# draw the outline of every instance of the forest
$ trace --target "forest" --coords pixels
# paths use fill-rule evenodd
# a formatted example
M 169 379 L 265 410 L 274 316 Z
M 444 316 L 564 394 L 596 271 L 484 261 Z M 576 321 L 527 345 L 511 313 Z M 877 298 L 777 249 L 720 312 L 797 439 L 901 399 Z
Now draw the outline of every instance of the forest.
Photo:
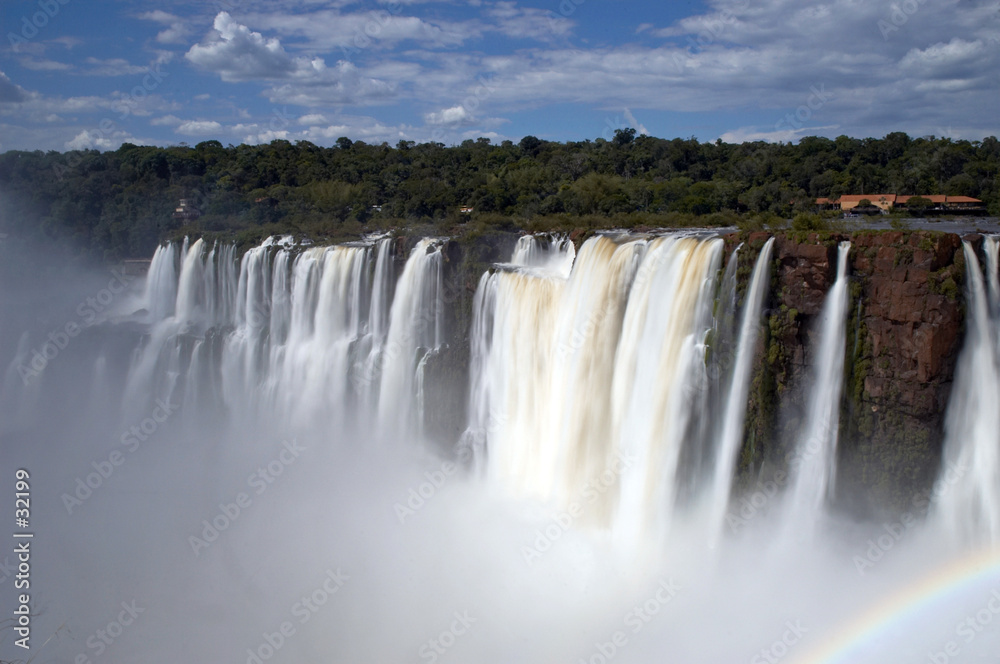
M 317 239 L 347 239 L 369 231 L 420 226 L 439 234 L 486 227 L 539 230 L 550 228 L 769 225 L 815 210 L 814 198 L 866 193 L 966 195 L 982 199 L 992 216 L 1000 215 L 1000 142 L 994 137 L 971 141 L 891 133 L 882 138 L 804 137 L 796 143 L 747 142 L 739 144 L 637 135 L 634 129 L 618 129 L 611 140 L 552 142 L 530 136 L 496 145 L 485 137 L 449 147 L 439 143 L 368 144 L 342 137 L 331 147 L 277 140 L 268 144 L 225 146 L 213 139 L 190 146 L 151 147 L 125 143 L 116 151 L 9 151 L 0 155 L 1 232 L 70 245 L 100 261 L 150 256 L 158 241 L 181 234 L 229 236 L 248 243 L 275 232 L 299 233 Z M 174 212 L 182 198 L 201 213 L 197 219 L 175 218 Z

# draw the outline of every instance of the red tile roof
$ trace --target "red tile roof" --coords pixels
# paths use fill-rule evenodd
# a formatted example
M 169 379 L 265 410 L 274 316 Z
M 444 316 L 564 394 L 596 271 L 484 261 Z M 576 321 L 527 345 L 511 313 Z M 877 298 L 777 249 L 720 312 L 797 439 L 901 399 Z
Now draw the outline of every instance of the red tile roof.
M 867 199 L 872 202 L 885 200 L 889 202 L 895 202 L 896 198 L 897 198 L 895 194 L 864 194 L 860 195 L 842 195 L 840 198 L 840 202 L 859 202 L 864 199 Z

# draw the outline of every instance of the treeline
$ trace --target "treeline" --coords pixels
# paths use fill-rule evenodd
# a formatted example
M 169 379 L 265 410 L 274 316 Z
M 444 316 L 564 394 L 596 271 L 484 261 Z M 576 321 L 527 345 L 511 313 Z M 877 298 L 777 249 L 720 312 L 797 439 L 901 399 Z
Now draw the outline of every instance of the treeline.
M 943 194 L 980 197 L 993 215 L 1000 214 L 1000 143 L 994 136 L 978 141 L 910 137 L 900 132 L 876 139 L 805 137 L 796 144 L 699 142 L 694 139 L 661 139 L 618 129 L 612 140 L 557 143 L 529 137 L 496 145 L 484 138 L 448 148 L 439 143 L 368 144 L 343 138 L 329 149 L 302 141 L 225 147 L 217 141 L 163 148 L 123 144 L 116 152 L 6 152 L 0 156 L 0 189 L 5 195 L 0 233 L 35 233 L 51 239 L 66 239 L 104 259 L 149 255 L 159 240 L 179 231 L 235 233 L 256 236 L 275 228 L 329 236 L 353 234 L 394 225 L 432 223 L 443 232 L 466 222 L 530 227 L 539 220 L 587 220 L 588 225 L 682 223 L 730 223 L 738 215 L 790 215 L 813 209 L 814 198 L 856 193 Z M 203 213 L 196 222 L 174 219 L 173 211 L 184 197 Z

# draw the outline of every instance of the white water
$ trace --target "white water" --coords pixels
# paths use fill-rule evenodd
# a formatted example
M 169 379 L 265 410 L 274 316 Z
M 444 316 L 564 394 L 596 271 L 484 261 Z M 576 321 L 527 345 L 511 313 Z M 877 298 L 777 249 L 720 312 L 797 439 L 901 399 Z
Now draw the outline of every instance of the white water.
M 722 242 L 702 235 L 655 236 L 607 236 L 587 241 L 570 272 L 527 266 L 501 267 L 481 281 L 471 342 L 477 357 L 470 396 L 491 483 L 455 471 L 450 456 L 420 442 L 415 422 L 389 447 L 376 443 L 384 362 L 368 363 L 372 350 L 412 336 L 399 330 L 442 330 L 443 326 L 411 320 L 399 297 L 424 297 L 418 283 L 436 283 L 433 250 L 409 256 L 407 284 L 391 270 L 391 241 L 316 249 L 274 240 L 236 260 L 227 248 L 192 244 L 161 249 L 159 274 L 172 250 L 175 286 L 150 284 L 162 316 L 147 326 L 141 313 L 125 326 L 102 322 L 51 362 L 52 380 L 41 384 L 41 413 L 0 421 L 3 468 L 30 468 L 39 546 L 32 559 L 35 599 L 45 612 L 33 620 L 42 661 L 132 662 L 137 661 L 247 661 L 249 648 L 273 662 L 427 662 L 430 642 L 453 644 L 436 661 L 491 663 L 603 662 L 677 662 L 832 661 L 814 656 L 870 610 L 923 584 L 947 559 L 938 529 L 913 529 L 862 576 L 853 561 L 885 533 L 880 525 L 828 523 L 816 542 L 775 544 L 778 528 L 764 515 L 708 558 L 690 499 L 715 484 L 692 460 L 718 442 L 710 425 L 724 414 L 713 401 L 710 337 Z M 1000 576 L 961 589 L 916 615 L 904 616 L 839 662 L 925 661 L 955 639 L 955 625 L 982 610 Z M 130 453 L 120 443 L 121 433 L 152 413 L 150 399 L 169 393 L 185 406 Z M 68 515 L 61 499 L 114 451 L 127 459 Z M 132 600 L 147 611 L 98 657 L 88 642 Z M 303 623 L 290 609 L 319 588 L 329 568 L 346 573 L 348 582 Z M 189 541 L 233 504 L 240 491 L 253 500 L 199 554 Z M 429 338 L 398 366 L 412 366 L 411 391 L 397 396 L 419 421 L 420 364 L 440 338 Z M 984 630 L 950 662 L 992 662 L 1000 645 L 997 631 Z M 287 620 L 296 629 L 276 653 L 261 650 Z M 467 633 L 443 638 L 458 611 L 476 619 Z M 282 439 L 296 436 L 304 448 L 292 463 L 281 462 Z M 147 404 L 133 418 L 118 411 L 127 373 L 128 399 Z M 657 594 L 664 579 L 677 580 L 677 596 L 664 603 Z M 247 480 L 268 467 L 271 481 L 259 494 Z M 131 325 L 145 336 L 133 362 L 127 360 L 132 344 Z M 789 622 L 806 628 L 800 641 L 785 640 Z M 27 658 L 4 642 L 3 659 Z M 185 296 L 177 307 L 182 270 Z M 615 463 L 627 451 L 628 467 Z
M 537 407 L 537 394 L 544 394 L 550 387 L 548 376 L 550 359 L 548 350 L 535 343 L 533 335 L 540 325 L 549 330 L 554 323 L 548 319 L 572 269 L 576 253 L 574 244 L 564 237 L 525 235 L 519 238 L 509 264 L 483 274 L 474 297 L 472 322 L 469 333 L 470 353 L 469 424 L 459 444 L 471 454 L 479 471 L 485 472 L 487 437 L 492 433 L 495 440 L 505 424 L 522 428 L 518 434 L 538 436 L 542 433 L 534 428 L 540 419 L 532 415 L 514 421 L 508 413 Z M 494 350 L 495 337 L 501 345 Z
M 274 415 L 307 427 L 334 414 L 349 419 L 357 415 L 351 404 L 362 403 L 370 410 L 381 404 L 384 425 L 398 428 L 419 422 L 417 395 L 420 361 L 441 346 L 443 331 L 440 249 L 438 241 L 422 240 L 412 252 L 397 288 L 393 289 L 392 239 L 376 238 L 370 242 L 330 247 L 297 247 L 290 238 L 270 239 L 246 252 L 238 265 L 231 245 L 208 248 L 202 240 L 183 246 L 179 257 L 175 245 L 160 246 L 153 258 L 145 292 L 147 311 L 160 313 L 142 349 L 137 355 L 128 379 L 133 413 L 145 412 L 157 398 L 181 398 L 193 407 L 214 393 L 239 417 L 262 421 Z M 205 364 L 209 350 L 205 336 L 210 329 L 222 334 L 217 370 Z
M 934 512 L 937 519 L 960 541 L 979 545 L 1000 544 L 1000 288 L 998 282 L 998 237 L 984 238 L 986 280 L 974 249 L 967 241 L 963 247 L 966 262 L 968 314 L 965 347 L 960 360 L 946 418 L 946 435 L 944 461 L 934 493 Z
M 541 497 L 561 509 L 587 505 L 586 522 L 611 527 L 624 542 L 647 536 L 667 538 L 689 470 L 681 466 L 685 451 L 696 457 L 709 442 L 705 438 L 710 417 L 705 337 L 713 325 L 712 306 L 722 246 L 719 240 L 674 235 L 654 238 L 597 236 L 585 242 L 568 277 L 549 270 L 501 269 L 480 281 L 470 339 L 473 350 L 470 435 L 487 451 L 489 476 L 516 492 Z M 514 259 L 527 253 L 520 245 Z M 744 370 L 738 380 L 749 380 Z
M 576 256 L 575 244 L 564 235 L 524 235 L 519 238 L 511 259 L 510 264 L 526 267 L 553 271 L 564 277 L 568 277 L 572 269 Z
M 805 422 L 799 436 L 799 442 L 790 465 L 791 486 L 788 498 L 788 510 L 787 525 L 799 536 L 813 532 L 834 488 L 841 394 L 843 385 L 844 354 L 846 350 L 846 320 L 849 306 L 847 269 L 850 242 L 841 242 L 838 250 L 837 277 L 826 297 L 819 324 L 819 344 L 816 356 L 816 373 L 810 394 Z
M 722 529 L 730 500 L 733 475 L 742 441 L 753 358 L 756 351 L 762 309 L 770 281 L 770 262 L 774 238 L 770 238 L 761 250 L 748 287 L 741 320 L 735 362 L 725 403 L 722 428 L 717 445 L 713 480 L 710 492 L 710 509 L 709 522 L 716 530 L 711 536 L 715 544 Z
M 400 278 L 392 304 L 382 370 L 379 404 L 379 419 L 395 434 L 402 434 L 410 427 L 422 425 L 423 415 L 419 408 L 419 397 L 423 389 L 423 367 L 429 356 L 439 350 L 444 340 L 444 313 L 445 309 L 441 241 L 423 238 L 414 248 Z

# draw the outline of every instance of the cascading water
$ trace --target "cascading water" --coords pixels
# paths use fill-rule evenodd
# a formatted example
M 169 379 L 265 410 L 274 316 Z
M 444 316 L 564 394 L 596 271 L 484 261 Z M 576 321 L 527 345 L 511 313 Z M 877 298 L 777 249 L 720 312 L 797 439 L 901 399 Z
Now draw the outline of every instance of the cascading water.
M 553 271 L 567 278 L 572 269 L 576 257 L 575 244 L 565 236 L 559 235 L 524 235 L 519 238 L 512 256 L 510 264 Z
M 978 545 L 995 545 L 1000 543 L 1000 301 L 998 236 L 984 238 L 983 249 L 985 260 L 986 280 L 975 251 L 969 242 L 963 242 L 967 278 L 968 318 L 965 347 L 956 371 L 956 378 L 947 413 L 944 461 L 935 491 L 932 512 L 939 522 L 960 542 Z
M 155 253 L 147 280 L 146 307 L 154 319 L 148 338 L 136 355 L 129 377 L 129 393 L 137 396 L 129 412 L 141 413 L 156 399 L 180 399 L 188 409 L 218 400 L 247 421 L 275 416 L 304 425 L 337 412 L 346 418 L 361 416 L 349 406 L 360 401 L 372 417 L 378 401 L 385 401 L 384 416 L 398 424 L 418 420 L 417 405 L 421 361 L 442 344 L 443 327 L 442 279 L 439 241 L 423 240 L 414 251 L 397 288 L 400 300 L 393 300 L 393 239 L 381 236 L 359 244 L 325 247 L 299 246 L 289 237 L 271 238 L 246 252 L 237 266 L 233 245 L 218 245 L 209 249 L 201 239 L 182 247 L 163 245 Z
M 689 426 L 703 418 L 707 399 L 704 338 L 710 329 L 715 277 L 721 262 L 723 243 L 719 239 L 702 240 L 692 237 L 675 236 L 654 239 L 641 265 L 630 295 L 613 379 L 611 411 L 613 415 L 617 454 L 622 461 L 620 500 L 615 518 L 615 529 L 628 542 L 650 533 L 662 540 L 671 528 L 678 491 L 682 446 L 705 444 L 688 438 Z
M 173 314 L 177 295 L 176 244 L 170 243 L 157 249 L 152 259 L 147 275 L 144 300 L 149 319 L 153 321 L 159 321 Z
M 711 326 L 715 281 L 721 259 L 722 241 L 679 234 L 655 238 L 598 236 L 584 243 L 567 278 L 552 270 L 504 267 L 484 276 L 477 291 L 471 341 L 473 351 L 470 435 L 487 448 L 489 476 L 517 490 L 549 499 L 560 507 L 588 503 L 590 522 L 612 526 L 624 537 L 632 538 L 651 533 L 667 533 L 683 478 L 682 451 L 703 446 L 708 410 L 705 338 Z M 522 239 L 514 258 L 524 257 L 529 240 Z
M 450 355 L 441 304 L 453 246 L 425 240 L 407 257 L 398 254 L 404 241 L 381 237 L 329 248 L 274 238 L 238 257 L 234 246 L 193 241 L 160 247 L 143 292 L 126 295 L 68 343 L 33 382 L 23 386 L 16 366 L 8 369 L 3 390 L 37 394 L 35 409 L 0 395 L 0 466 L 32 471 L 32 554 L 33 632 L 52 661 L 75 661 L 99 643 L 106 664 L 154 658 L 170 661 L 410 661 L 433 658 L 472 662 L 659 661 L 667 651 L 675 661 L 916 661 L 950 648 L 958 621 L 983 615 L 995 586 L 984 587 L 986 558 L 955 560 L 936 522 L 911 527 L 828 519 L 810 543 L 780 537 L 779 510 L 759 515 L 743 536 L 723 539 L 712 557 L 703 548 L 710 498 L 725 506 L 734 480 L 729 445 L 738 449 L 745 363 L 751 360 L 769 258 L 765 245 L 739 307 L 736 253 L 720 281 L 723 241 L 706 233 L 598 234 L 579 247 L 547 235 L 519 240 L 518 255 L 483 274 L 473 303 L 467 444 L 479 451 L 487 483 L 461 472 L 437 433 L 396 446 L 375 445 L 388 429 L 414 437 Z M 995 449 L 996 351 L 997 245 L 986 241 L 987 278 L 968 253 L 970 299 L 969 334 L 949 419 L 947 467 L 968 463 L 958 492 L 940 495 L 935 510 L 974 544 L 995 542 Z M 888 599 L 939 577 L 943 565 L 975 570 L 928 611 L 902 611 L 887 631 L 836 657 L 824 644 Z M 948 661 L 994 661 L 997 636 L 985 629 Z M 99 640 L 128 601 L 143 609 L 134 627 L 115 623 L 114 643 Z M 29 362 L 48 326 L 24 334 L 15 361 Z M 21 655 L 7 640 L 4 662 Z M 495 484 L 514 489 L 515 499 L 492 490 Z M 843 283 L 846 247 L 837 263 Z
M 725 404 L 722 426 L 717 443 L 717 453 L 714 460 L 714 474 L 710 495 L 710 507 L 709 524 L 716 529 L 710 536 L 714 542 L 722 529 L 726 511 L 730 498 L 732 479 L 742 438 L 751 373 L 751 363 L 756 349 L 761 313 L 769 284 L 771 255 L 774 239 L 770 238 L 765 244 L 760 253 L 748 287 L 740 325 L 738 346 Z
M 812 532 L 834 486 L 836 471 L 836 456 L 839 427 L 840 402 L 843 384 L 844 355 L 846 348 L 846 319 L 849 306 L 847 269 L 850 242 L 841 242 L 838 249 L 837 276 L 826 297 L 821 317 L 816 363 L 817 371 L 810 395 L 806 419 L 799 435 L 799 443 L 792 461 L 787 523 L 789 527 L 800 532 Z
M 529 337 L 508 342 L 517 333 L 529 335 L 540 325 L 548 329 L 551 322 L 541 318 L 555 306 L 549 301 L 560 293 L 570 273 L 576 254 L 575 246 L 567 238 L 525 235 L 519 238 L 510 262 L 482 274 L 473 302 L 473 316 L 469 334 L 470 350 L 469 423 L 459 444 L 473 458 L 479 473 L 486 470 L 486 441 L 489 433 L 496 434 L 509 418 L 503 413 L 536 406 L 536 390 L 548 389 L 548 384 L 542 377 L 547 375 L 550 358 L 531 342 Z M 503 328 L 498 337 L 505 345 L 494 352 L 495 325 Z M 526 328 L 509 328 L 508 323 L 517 320 L 524 320 Z M 497 312 L 508 312 L 512 315 L 497 318 Z M 525 421 L 536 421 L 534 417 L 528 417 Z
M 389 316 L 389 325 L 383 357 L 379 405 L 379 418 L 391 434 L 401 435 L 411 426 L 421 427 L 423 423 L 422 400 L 424 368 L 429 358 L 440 349 L 444 341 L 444 315 L 446 295 L 444 291 L 442 243 L 437 239 L 425 238 L 415 246 L 399 280 Z

